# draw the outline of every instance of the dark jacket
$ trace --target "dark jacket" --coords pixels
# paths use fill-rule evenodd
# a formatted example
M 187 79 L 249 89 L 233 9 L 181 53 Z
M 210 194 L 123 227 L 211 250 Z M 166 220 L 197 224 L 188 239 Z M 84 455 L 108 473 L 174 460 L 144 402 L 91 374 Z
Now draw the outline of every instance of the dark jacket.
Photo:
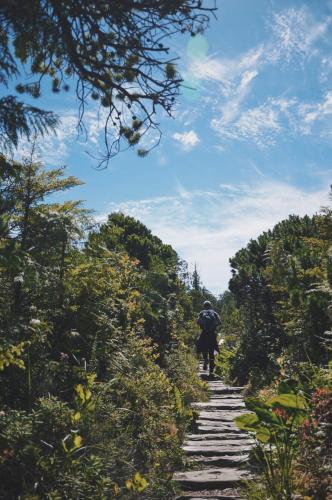
M 196 346 L 198 352 L 207 352 L 213 349 L 219 351 L 219 347 L 217 342 L 216 331 L 217 327 L 221 322 L 219 315 L 215 311 L 211 309 L 203 309 L 199 314 L 197 319 L 197 323 L 201 326 L 202 330 L 201 334 L 197 341 Z M 208 323 L 204 320 L 204 316 L 208 311 L 211 319 Z

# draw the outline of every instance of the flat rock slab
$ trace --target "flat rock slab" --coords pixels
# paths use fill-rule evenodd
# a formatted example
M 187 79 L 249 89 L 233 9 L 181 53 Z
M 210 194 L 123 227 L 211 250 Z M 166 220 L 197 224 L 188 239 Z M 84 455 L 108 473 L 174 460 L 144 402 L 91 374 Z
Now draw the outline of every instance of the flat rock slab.
M 249 474 L 241 469 L 231 468 L 218 469 L 217 467 L 212 469 L 205 469 L 201 471 L 197 471 L 179 472 L 174 474 L 174 479 L 181 484 L 184 488 L 188 489 L 190 488 L 196 490 L 203 487 L 204 489 L 221 488 L 232 487 L 249 478 Z
M 230 393 L 234 394 L 237 393 L 241 393 L 244 389 L 244 387 L 232 387 L 226 386 L 222 384 L 211 382 L 207 382 L 209 388 L 211 392 L 212 392 L 220 394 L 226 394 Z
M 205 444 L 200 446 L 198 443 L 183 446 L 183 450 L 185 451 L 187 455 L 198 455 L 196 454 L 212 456 L 229 455 L 235 455 L 243 453 L 249 453 L 252 447 L 251 445 L 233 445 L 235 446 L 229 445 L 224 446 L 220 445 L 211 446 L 213 445 L 208 446 Z
M 197 409 L 208 409 L 210 408 L 224 410 L 235 410 L 245 408 L 245 406 L 244 402 L 239 403 L 233 402 L 225 402 L 221 400 L 211 400 L 208 402 L 202 402 L 192 403 L 192 408 Z
M 214 399 L 219 399 L 236 400 L 243 401 L 243 397 L 242 397 L 241 393 L 217 393 L 210 391 L 210 396 Z
M 199 420 L 213 420 L 223 422 L 233 422 L 235 418 L 249 412 L 245 411 L 228 411 L 216 410 L 214 411 L 199 411 Z
M 235 426 L 231 427 L 223 426 L 220 424 L 218 425 L 214 425 L 214 422 L 204 421 L 200 421 L 204 423 L 203 424 L 199 424 L 197 429 L 200 434 L 205 434 L 222 433 L 227 434 L 228 432 L 242 434 L 240 435 L 245 435 L 244 432 L 238 429 Z M 204 424 L 208 423 L 208 425 Z
M 226 405 L 229 404 L 230 406 L 240 404 L 244 404 L 244 400 L 241 398 L 237 398 L 237 399 L 225 397 L 221 398 L 218 397 L 218 395 L 212 395 L 209 401 L 212 403 L 217 402 L 217 403 L 221 403 Z
M 189 462 L 196 463 L 204 466 L 211 467 L 217 466 L 228 467 L 236 467 L 247 462 L 249 458 L 249 454 L 243 454 L 239 455 L 230 455 L 216 456 L 194 455 L 190 456 Z
M 202 496 L 201 494 L 193 496 L 192 493 L 194 492 L 191 492 L 191 494 L 185 496 L 177 497 L 177 500 L 230 500 L 234 499 L 241 500 L 241 498 L 238 494 L 237 496 L 232 495 L 232 496 L 225 494 L 219 493 L 221 494 L 214 494 L 213 496 L 209 495 L 206 495 Z
M 221 388 L 219 387 L 228 389 L 232 391 L 241 391 L 245 389 L 245 387 L 243 386 L 233 386 L 226 384 L 219 379 L 216 379 L 216 378 L 212 380 L 208 380 L 206 383 L 210 386 L 208 387 L 212 387 L 214 386 L 219 388 Z
M 186 498 L 190 500 L 194 500 L 192 499 L 199 500 L 207 500 L 205 499 L 209 498 L 209 500 L 220 500 L 220 498 L 222 498 L 228 500 L 233 497 L 223 497 L 225 496 L 219 497 L 202 497 L 201 495 L 198 497 L 194 497 L 190 495 L 189 497 L 183 497 L 181 498 Z
M 184 446 L 193 446 L 195 445 L 204 447 L 217 446 L 231 446 L 240 447 L 249 446 L 254 444 L 254 441 L 249 439 L 245 440 L 228 439 L 228 437 L 226 434 L 224 439 L 214 439 L 216 440 L 208 439 L 204 439 L 204 437 L 200 440 L 189 440 L 185 441 Z
M 222 429 L 224 429 L 217 432 L 224 432 L 224 430 L 234 432 L 239 432 L 243 433 L 245 432 L 241 430 L 234 424 L 233 419 L 220 421 L 214 420 L 205 419 L 201 419 L 199 418 L 196 422 L 196 423 L 198 427 L 209 426 L 213 426 L 213 427 Z
M 232 433 L 220 433 L 216 433 L 194 434 L 187 434 L 187 441 L 192 440 L 199 441 L 203 439 L 208 440 L 216 440 L 220 439 L 221 440 L 229 439 L 234 440 L 250 440 L 248 434 Z
M 209 490 L 191 491 L 183 492 L 181 496 L 176 498 L 176 500 L 203 500 L 207 499 L 212 500 L 229 500 L 234 499 L 241 500 L 240 494 L 237 490 L 228 488 L 221 490 Z

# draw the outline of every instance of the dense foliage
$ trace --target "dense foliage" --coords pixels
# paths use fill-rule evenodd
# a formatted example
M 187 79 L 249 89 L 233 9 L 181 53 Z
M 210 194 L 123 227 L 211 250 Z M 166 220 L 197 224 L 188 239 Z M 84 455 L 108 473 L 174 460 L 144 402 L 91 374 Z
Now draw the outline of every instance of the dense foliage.
M 238 419 L 238 425 L 252 433 L 257 445 L 255 449 L 256 473 L 262 473 L 263 481 L 251 484 L 248 493 L 249 498 L 288 500 L 297 494 L 302 497 L 316 499 L 330 498 L 332 487 L 330 475 L 332 455 L 331 446 L 332 402 L 331 351 L 332 242 L 332 210 L 324 208 L 320 213 L 312 217 L 291 216 L 249 243 L 230 260 L 232 272 L 229 289 L 220 299 L 223 336 L 224 341 L 217 364 L 219 373 L 240 384 L 248 384 L 248 391 L 252 395 L 246 399 L 247 408 L 254 412 Z
M 105 113 L 101 113 L 105 129 L 105 156 L 99 159 L 108 162 L 121 148 L 122 142 L 127 147 L 137 145 L 149 128 L 159 131 L 156 113 L 159 108 L 170 115 L 182 80 L 175 67 L 176 58 L 170 54 L 169 37 L 176 34 L 189 33 L 193 36 L 207 28 L 210 14 L 216 9 L 214 3 L 200 0 L 114 0 L 107 2 L 100 0 L 86 0 L 82 3 L 72 0 L 27 0 L 23 3 L 18 0 L 2 0 L 0 7 L 0 44 L 2 56 L 0 62 L 0 83 L 7 86 L 10 79 L 16 79 L 16 93 L 27 94 L 36 99 L 42 94 L 44 80 L 49 83 L 53 92 L 67 91 L 73 85 L 79 104 L 79 131 L 84 133 L 84 111 L 91 99 L 99 102 Z M 29 136 L 35 130 L 42 131 L 57 124 L 54 115 L 19 101 L 16 96 L 8 95 L 0 99 L 0 142 L 5 151 L 16 145 L 20 135 Z M 140 148 L 139 153 L 143 156 L 146 151 Z
M 88 211 L 77 201 L 50 202 L 47 197 L 80 184 L 76 178 L 66 177 L 64 168 L 45 170 L 41 164 L 27 161 L 23 164 L 9 162 L 1 157 L 0 223 L 0 428 L 0 497 L 18 498 L 169 498 L 173 496 L 172 471 L 183 461 L 180 446 L 187 425 L 191 422 L 190 402 L 202 393 L 202 386 L 196 375 L 196 361 L 189 347 L 196 335 L 191 296 L 181 277 L 181 264 L 174 250 L 160 241 L 142 223 L 121 214 L 113 214 L 99 227 L 95 226 Z
M 232 376 L 237 378 L 241 384 L 250 381 L 255 385 L 265 385 L 273 380 L 280 371 L 280 363 L 287 364 L 295 370 L 299 363 L 309 361 L 317 365 L 327 365 L 329 357 L 328 338 L 331 321 L 329 305 L 331 300 L 332 268 L 331 250 L 332 240 L 332 212 L 328 209 L 313 217 L 301 217 L 294 216 L 276 225 L 274 229 L 263 234 L 256 240 L 252 240 L 247 247 L 239 251 L 231 261 L 233 277 L 230 281 L 231 296 L 225 296 L 223 301 L 225 332 L 229 336 L 232 322 L 237 331 L 236 355 L 232 367 Z M 233 321 L 238 315 L 243 322 Z
M 217 372 L 232 381 L 248 385 L 247 407 L 253 412 L 238 419 L 238 425 L 252 433 L 257 445 L 254 452 L 255 471 L 263 479 L 249 485 L 248 498 L 290 500 L 295 493 L 314 499 L 328 498 L 332 487 L 329 472 L 331 460 L 332 379 L 328 368 L 331 350 L 332 240 L 332 211 L 326 208 L 313 217 L 291 217 L 251 242 L 231 259 L 232 273 L 229 290 L 217 300 L 203 287 L 196 267 L 192 276 L 173 249 L 151 233 L 141 222 L 120 213 L 111 214 L 103 224 L 96 225 L 87 209 L 78 201 L 57 202 L 57 194 L 81 184 L 77 178 L 65 176 L 65 168 L 47 169 L 30 159 L 22 163 L 11 162 L 1 156 L 0 211 L 0 486 L 0 496 L 7 498 L 173 498 L 172 472 L 182 464 L 181 442 L 193 418 L 189 403 L 203 395 L 203 387 L 196 374 L 197 362 L 191 350 L 198 332 L 195 317 L 206 298 L 220 311 L 222 320 L 221 352 L 217 360 Z

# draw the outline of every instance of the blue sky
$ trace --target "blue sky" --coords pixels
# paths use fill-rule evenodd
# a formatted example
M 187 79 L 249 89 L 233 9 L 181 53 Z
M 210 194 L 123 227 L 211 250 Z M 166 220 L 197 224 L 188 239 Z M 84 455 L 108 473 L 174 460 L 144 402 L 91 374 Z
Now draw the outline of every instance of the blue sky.
M 166 242 L 171 244 L 191 266 L 196 262 L 205 285 L 216 294 L 225 290 L 230 276 L 228 259 L 250 240 L 290 214 L 312 214 L 328 203 L 329 184 L 332 180 L 332 1 L 244 0 L 218 0 L 218 17 L 203 37 L 192 38 L 184 36 L 170 42 L 173 51 L 182 58 L 178 65 L 187 85 L 174 111 L 174 118 L 159 116 L 163 134 L 160 146 L 142 160 L 132 151 L 123 153 L 114 159 L 107 170 L 95 171 L 93 160 L 85 152 L 96 154 L 102 143 L 102 124 L 98 119 L 98 108 L 91 107 L 85 115 L 89 141 L 85 144 L 75 131 L 77 108 L 73 94 L 54 95 L 46 92 L 40 104 L 59 113 L 63 121 L 56 136 L 49 136 L 39 143 L 40 156 L 48 166 L 68 164 L 68 172 L 82 179 L 86 184 L 72 192 L 71 197 L 85 199 L 87 206 L 94 209 L 98 220 L 103 220 L 110 211 L 119 210 L 137 217 Z

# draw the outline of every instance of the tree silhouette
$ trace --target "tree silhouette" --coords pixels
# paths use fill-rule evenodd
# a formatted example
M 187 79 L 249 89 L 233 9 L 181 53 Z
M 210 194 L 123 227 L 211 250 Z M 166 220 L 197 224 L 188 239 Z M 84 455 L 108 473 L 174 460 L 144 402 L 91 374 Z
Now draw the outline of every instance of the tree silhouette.
M 193 270 L 192 279 L 192 286 L 193 290 L 198 291 L 202 290 L 201 289 L 201 282 L 199 274 L 197 270 L 197 266 L 195 262 L 194 272 Z
M 153 129 L 160 135 L 156 114 L 160 108 L 170 115 L 182 80 L 176 69 L 174 57 L 169 54 L 169 37 L 176 34 L 189 32 L 192 36 L 203 31 L 208 25 L 210 14 L 215 12 L 215 3 L 206 7 L 202 0 L 114 0 L 107 2 L 100 0 L 87 0 L 80 3 L 74 0 L 27 0 L 23 3 L 18 0 L 3 0 L 0 7 L 0 44 L 2 55 L 0 62 L 0 80 L 5 86 L 12 77 L 18 81 L 16 92 L 37 98 L 41 95 L 42 81 L 46 78 L 50 79 L 53 92 L 69 91 L 70 83 L 74 85 L 79 104 L 78 130 L 85 134 L 84 113 L 89 100 L 97 100 L 105 110 L 104 133 L 105 151 L 99 159 L 100 165 L 104 165 L 123 148 L 137 145 L 148 130 Z M 12 95 L 0 100 L 0 138 L 3 148 L 8 140 L 7 147 L 16 146 L 19 135 L 29 136 L 31 129 L 45 130 L 57 124 L 54 115 L 20 102 Z M 137 153 L 143 157 L 148 150 L 140 148 Z

